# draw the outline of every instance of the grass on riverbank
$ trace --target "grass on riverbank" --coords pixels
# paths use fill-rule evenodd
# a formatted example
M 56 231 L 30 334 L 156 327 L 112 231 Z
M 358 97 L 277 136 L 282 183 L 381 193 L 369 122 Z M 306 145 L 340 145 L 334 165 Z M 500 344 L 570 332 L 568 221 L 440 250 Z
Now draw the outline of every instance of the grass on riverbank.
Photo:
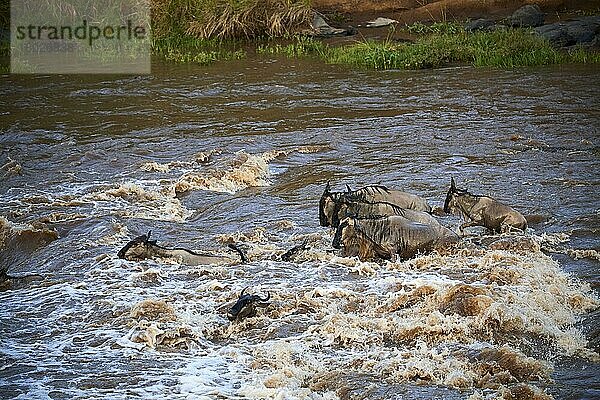
M 180 63 L 194 63 L 205 65 L 218 61 L 240 59 L 247 55 L 240 47 L 239 38 L 249 39 L 260 37 L 268 37 L 272 38 L 290 34 L 298 26 L 306 24 L 312 15 L 309 0 L 151 0 L 152 10 L 153 43 L 152 48 L 154 53 L 168 60 Z
M 153 33 L 155 37 L 160 38 L 184 34 L 199 38 L 252 38 L 262 36 L 277 37 L 293 32 L 297 27 L 307 24 L 312 17 L 312 11 L 310 5 L 310 0 L 152 0 L 152 13 Z
M 270 45 L 259 47 L 258 52 L 264 54 L 280 54 L 293 57 L 304 56 L 313 56 L 318 57 L 331 64 L 342 64 L 365 69 L 415 69 L 432 68 L 455 64 L 468 64 L 478 67 L 492 67 L 507 68 L 565 63 L 600 63 L 600 54 L 580 48 L 566 52 L 555 48 L 548 42 L 526 30 L 520 29 L 499 30 L 492 32 L 484 32 L 468 33 L 456 24 L 440 24 L 425 35 L 418 38 L 415 43 L 399 43 L 391 40 L 381 41 L 365 40 L 349 45 L 335 47 L 326 45 L 314 39 L 301 38 L 286 46 L 278 45 Z
M 188 36 L 173 36 L 153 40 L 152 47 L 152 52 L 164 58 L 164 59 L 178 63 L 196 63 L 202 65 L 208 65 L 216 61 L 235 60 L 244 58 L 246 55 L 245 51 L 239 48 L 239 43 L 232 41 L 224 41 L 216 39 L 199 39 Z
M 292 43 L 286 45 L 269 43 L 267 44 L 259 44 L 257 47 L 257 53 L 265 55 L 266 54 L 275 55 L 280 54 L 289 57 L 296 57 L 315 56 L 326 57 L 327 52 L 330 51 L 330 47 L 321 41 L 309 37 L 301 36 L 297 36 Z

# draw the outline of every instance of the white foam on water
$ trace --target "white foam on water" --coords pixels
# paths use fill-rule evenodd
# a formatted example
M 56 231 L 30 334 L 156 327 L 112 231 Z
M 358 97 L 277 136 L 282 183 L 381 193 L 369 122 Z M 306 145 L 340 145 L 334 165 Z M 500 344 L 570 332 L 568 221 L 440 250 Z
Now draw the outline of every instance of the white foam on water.
M 217 168 L 203 168 L 199 170 L 195 169 L 182 175 L 172 186 L 172 190 L 176 193 L 181 193 L 196 190 L 205 190 L 232 194 L 250 187 L 270 186 L 272 173 L 269 163 L 277 158 L 286 157 L 294 152 L 305 153 L 315 153 L 326 149 L 320 146 L 303 146 L 287 150 L 275 150 L 252 154 L 245 151 L 238 151 L 222 165 Z
M 177 375 L 179 375 L 180 391 L 181 393 L 193 398 L 204 399 L 214 399 L 220 396 L 223 398 L 234 398 L 237 390 L 248 376 L 250 371 L 245 366 L 250 356 L 239 352 L 239 350 L 231 347 L 225 347 L 209 355 L 193 357 L 193 361 L 177 371 Z
M 446 254 L 433 253 L 402 262 L 364 263 L 354 258 L 337 257 L 326 251 L 328 236 L 311 236 L 311 248 L 299 255 L 299 263 L 284 263 L 266 258 L 298 241 L 299 237 L 280 238 L 274 243 L 260 230 L 235 236 L 253 247 L 254 261 L 244 265 L 190 267 L 149 260 L 141 262 L 120 261 L 113 255 L 95 256 L 65 266 L 65 271 L 86 270 L 83 281 L 68 282 L 18 293 L 0 292 L 0 300 L 7 306 L 0 311 L 1 320 L 7 321 L 33 313 L 52 335 L 27 342 L 7 337 L 2 346 L 3 354 L 26 363 L 37 363 L 41 360 L 59 360 L 74 351 L 87 360 L 150 360 L 161 365 L 162 371 L 133 369 L 145 384 L 134 384 L 132 391 L 148 398 L 172 398 L 337 399 L 348 374 L 370 377 L 366 379 L 395 384 L 418 382 L 460 389 L 471 395 L 485 386 L 497 394 L 515 382 L 550 382 L 553 358 L 561 354 L 595 360 L 599 356 L 589 348 L 576 323 L 583 314 L 597 308 L 600 301 L 589 286 L 564 272 L 556 261 L 539 251 L 468 249 Z M 257 316 L 231 324 L 224 316 L 243 288 L 248 286 L 253 293 L 271 292 L 270 305 L 257 309 Z M 544 349 L 540 358 L 526 357 L 525 352 L 531 342 Z M 105 242 L 115 244 L 123 231 L 117 224 Z M 107 244 L 97 243 L 97 249 L 104 249 Z M 111 389 L 118 398 L 120 389 Z M 46 392 L 35 390 L 34 397 Z M 66 363 L 65 369 L 77 367 Z
M 304 146 L 286 150 L 274 150 L 253 154 L 242 150 L 235 153 L 226 153 L 221 149 L 215 149 L 197 154 L 189 160 L 177 160 L 165 163 L 147 162 L 139 166 L 139 171 L 145 174 L 139 178 L 117 178 L 113 181 L 80 182 L 68 184 L 61 184 L 38 190 L 34 193 L 28 191 L 21 196 L 17 193 L 4 195 L 0 199 L 19 204 L 23 215 L 37 214 L 39 209 L 57 209 L 80 210 L 82 217 L 93 215 L 97 216 L 110 214 L 126 218 L 137 218 L 161 221 L 184 222 L 194 213 L 185 207 L 176 195 L 182 193 L 197 190 L 203 190 L 232 194 L 250 187 L 271 186 L 271 172 L 269 163 L 277 158 L 285 157 L 295 152 L 307 154 L 322 151 L 327 148 L 320 146 Z M 178 176 L 162 176 L 152 179 L 152 173 L 167 174 L 177 170 L 184 173 Z M 218 160 L 211 164 L 212 159 L 218 156 Z

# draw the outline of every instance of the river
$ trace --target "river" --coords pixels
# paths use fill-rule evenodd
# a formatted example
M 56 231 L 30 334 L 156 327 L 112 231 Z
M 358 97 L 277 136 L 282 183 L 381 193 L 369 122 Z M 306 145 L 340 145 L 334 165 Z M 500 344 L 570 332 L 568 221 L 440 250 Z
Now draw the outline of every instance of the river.
M 509 70 L 458 68 L 418 71 L 353 71 L 311 60 L 252 58 L 205 67 L 154 63 L 151 76 L 1 76 L 0 175 L 0 264 L 11 276 L 42 275 L 4 285 L 0 295 L 0 397 L 24 399 L 163 399 L 452 399 L 523 398 L 590 399 L 600 397 L 599 331 L 600 239 L 600 76 L 595 66 L 563 66 Z M 337 256 L 331 247 L 332 232 L 318 224 L 318 200 L 328 180 L 335 190 L 375 183 L 415 193 L 441 207 L 452 176 L 472 192 L 490 195 L 539 220 L 527 233 L 539 247 L 519 251 L 472 246 L 453 253 L 424 255 L 404 262 L 371 263 Z M 192 267 L 158 260 L 135 262 L 118 259 L 116 252 L 131 239 L 150 230 L 159 244 L 226 253 L 225 241 L 234 240 L 249 253 L 249 264 Z M 271 302 L 252 318 L 230 324 L 224 315 L 245 286 L 254 293 L 271 292 Z M 278 255 L 305 240 L 310 248 L 290 262 L 277 261 Z M 439 221 L 455 230 L 460 221 L 457 216 L 444 216 Z M 470 230 L 472 243 L 486 233 L 476 228 Z

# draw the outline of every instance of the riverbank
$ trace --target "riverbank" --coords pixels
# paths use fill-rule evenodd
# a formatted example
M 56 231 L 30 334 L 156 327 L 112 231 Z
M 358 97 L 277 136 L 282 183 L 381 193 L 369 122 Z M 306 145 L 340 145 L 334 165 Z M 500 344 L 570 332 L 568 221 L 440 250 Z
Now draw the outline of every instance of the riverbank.
M 153 0 L 152 5 L 153 55 L 172 62 L 207 65 L 220 61 L 238 60 L 249 55 L 283 55 L 289 57 L 317 57 L 326 63 L 346 65 L 351 68 L 382 69 L 412 69 L 435 68 L 453 65 L 506 68 L 567 63 L 600 63 L 600 1 L 572 2 L 553 0 L 529 1 L 524 8 L 524 1 L 495 0 L 483 2 L 473 0 L 409 1 L 374 1 L 356 2 L 337 0 L 249 1 L 238 3 L 227 0 L 189 4 L 181 0 Z M 9 44 L 3 41 L 0 45 L 0 72 L 8 72 Z M 524 17 L 515 17 L 522 9 L 527 9 Z
M 194 62 L 204 65 L 221 60 L 241 59 L 250 52 L 262 55 L 281 55 L 289 57 L 316 57 L 327 63 L 347 65 L 352 68 L 383 69 L 417 69 L 442 67 L 456 64 L 473 66 L 506 68 L 567 63 L 600 63 L 598 29 L 600 25 L 600 8 L 594 8 L 596 2 L 579 2 L 540 1 L 524 6 L 524 2 L 491 1 L 483 5 L 479 2 L 433 1 L 417 7 L 406 2 L 364 2 L 353 9 L 348 1 L 318 0 L 312 2 L 312 20 L 307 24 L 307 12 L 304 3 L 293 2 L 295 22 L 286 29 L 278 30 L 283 38 L 275 38 L 263 27 L 250 23 L 244 42 L 234 42 L 233 28 L 196 30 L 196 37 L 191 38 L 189 28 L 183 41 L 179 35 L 156 39 L 154 52 L 172 62 Z M 213 40 L 207 33 L 213 31 Z M 434 9 L 446 11 L 436 13 Z
M 277 40 L 268 40 L 245 42 L 205 40 L 192 38 L 178 39 L 169 38 L 156 41 L 154 50 L 157 55 L 174 62 L 192 62 L 205 65 L 215 62 L 243 58 L 248 55 L 269 56 L 282 56 L 291 58 L 308 57 L 317 58 L 328 64 L 338 64 L 360 69 L 415 69 L 436 68 L 455 65 L 470 65 L 476 67 L 508 68 L 569 63 L 600 64 L 600 53 L 594 48 L 579 46 L 560 48 L 553 45 L 547 40 L 534 34 L 531 29 L 511 28 L 499 30 L 470 32 L 459 22 L 428 25 L 417 23 L 397 29 L 389 27 L 389 34 L 384 38 L 348 37 L 324 39 L 299 35 Z
M 479 67 L 490 67 L 507 68 L 566 63 L 600 63 L 600 53 L 581 47 L 562 50 L 551 45 L 548 41 L 536 36 L 526 29 L 511 29 L 486 32 L 468 32 L 459 23 L 437 24 L 435 31 L 418 35 L 414 41 L 406 42 L 389 39 L 382 40 L 364 39 L 355 43 L 338 46 L 328 45 L 313 39 L 298 38 L 292 43 L 285 45 L 269 45 L 257 48 L 260 54 L 281 54 L 292 57 L 307 56 L 315 56 L 327 63 L 348 65 L 352 67 L 371 69 L 414 69 L 435 68 L 458 64 Z M 416 25 L 410 25 L 404 28 L 408 33 Z

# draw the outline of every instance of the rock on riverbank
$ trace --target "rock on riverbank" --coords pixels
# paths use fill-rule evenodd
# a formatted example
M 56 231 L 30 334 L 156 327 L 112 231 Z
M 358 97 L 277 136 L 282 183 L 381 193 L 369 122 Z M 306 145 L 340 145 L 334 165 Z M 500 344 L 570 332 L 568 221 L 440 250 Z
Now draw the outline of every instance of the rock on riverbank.
M 545 15 L 538 6 L 533 6 L 527 5 L 515 11 L 510 17 L 506 19 L 508 25 L 515 27 L 527 27 L 534 28 L 534 33 L 546 39 L 553 44 L 560 47 L 564 47 L 576 45 L 598 45 L 600 42 L 600 16 L 583 16 L 544 25 Z M 465 29 L 470 32 L 479 31 L 490 31 L 500 29 L 505 29 L 506 25 L 497 23 L 490 19 L 476 19 L 466 24 Z
M 489 31 L 513 27 L 534 28 L 534 32 L 550 41 L 554 45 L 560 47 L 582 44 L 589 45 L 599 44 L 600 16 L 581 16 L 600 11 L 600 0 L 528 0 L 491 0 L 483 2 L 479 0 L 428 0 L 416 2 L 411 0 L 313 0 L 312 6 L 324 15 L 328 16 L 327 21 L 333 26 L 332 31 L 339 28 L 357 27 L 361 33 L 367 37 L 384 37 L 389 33 L 389 29 L 370 29 L 369 21 L 379 17 L 392 20 L 402 25 L 417 22 L 432 22 L 450 20 L 471 20 L 465 27 L 467 31 Z M 342 34 L 356 33 L 352 28 Z

